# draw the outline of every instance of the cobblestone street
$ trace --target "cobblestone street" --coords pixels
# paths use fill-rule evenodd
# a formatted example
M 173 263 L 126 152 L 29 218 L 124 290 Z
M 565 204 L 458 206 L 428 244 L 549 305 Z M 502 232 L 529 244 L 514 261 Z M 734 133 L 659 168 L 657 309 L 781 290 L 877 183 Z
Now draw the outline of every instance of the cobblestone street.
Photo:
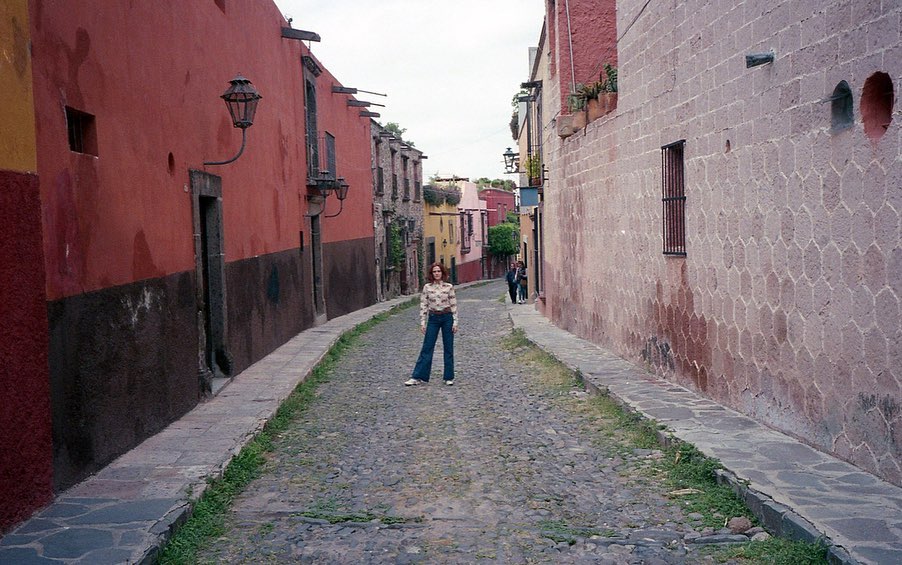
M 442 385 L 440 340 L 429 386 L 404 387 L 422 339 L 416 328 L 417 308 L 409 308 L 374 327 L 342 357 L 330 381 L 320 386 L 318 399 L 282 436 L 261 478 L 253 482 L 233 506 L 228 531 L 200 556 L 203 562 L 417 563 L 501 562 L 506 563 L 678 563 L 687 561 L 681 537 L 693 528 L 683 524 L 679 510 L 668 504 L 659 487 L 628 472 L 650 454 L 642 450 L 626 452 L 602 444 L 579 413 L 566 407 L 585 400 L 580 393 L 567 393 L 570 403 L 555 402 L 560 392 L 535 382 L 530 372 L 501 341 L 512 331 L 505 306 L 498 299 L 503 290 L 497 284 L 459 290 L 461 329 L 456 338 L 457 379 L 453 388 Z

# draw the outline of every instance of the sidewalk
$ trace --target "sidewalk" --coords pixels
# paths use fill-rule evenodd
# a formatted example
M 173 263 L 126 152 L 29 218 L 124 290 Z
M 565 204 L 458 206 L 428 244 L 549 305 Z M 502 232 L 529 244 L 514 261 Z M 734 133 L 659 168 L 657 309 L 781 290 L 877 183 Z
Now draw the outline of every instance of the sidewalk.
M 160 547 L 187 518 L 192 504 L 205 491 L 207 478 L 219 477 L 232 458 L 260 431 L 282 402 L 311 371 L 343 333 L 383 312 L 411 300 L 415 296 L 406 296 L 377 304 L 329 321 L 321 326 L 304 331 L 244 371 L 209 401 L 200 404 L 184 416 L 83 482 L 60 494 L 53 503 L 0 539 L 0 565 L 61 564 L 99 565 L 129 563 L 152 564 Z
M 706 455 L 719 459 L 727 471 L 719 477 L 731 485 L 770 532 L 793 539 L 813 541 L 824 535 L 832 542 L 828 555 L 830 563 L 902 564 L 902 490 L 840 460 L 813 449 L 797 440 L 766 427 L 739 413 L 721 406 L 693 392 L 658 378 L 593 344 L 556 327 L 530 306 L 508 306 L 515 328 L 521 328 L 529 340 L 574 370 L 580 370 L 589 390 L 606 390 L 625 407 L 666 425 L 672 436 L 693 444 Z

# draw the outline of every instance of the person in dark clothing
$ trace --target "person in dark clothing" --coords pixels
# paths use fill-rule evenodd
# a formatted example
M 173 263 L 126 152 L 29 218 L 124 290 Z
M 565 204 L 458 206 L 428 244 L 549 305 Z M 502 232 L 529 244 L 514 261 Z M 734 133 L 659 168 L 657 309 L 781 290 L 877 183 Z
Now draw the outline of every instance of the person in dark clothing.
M 519 287 L 519 270 L 516 262 L 512 262 L 506 276 L 507 283 L 509 288 L 509 293 L 512 305 L 517 303 L 517 299 Z

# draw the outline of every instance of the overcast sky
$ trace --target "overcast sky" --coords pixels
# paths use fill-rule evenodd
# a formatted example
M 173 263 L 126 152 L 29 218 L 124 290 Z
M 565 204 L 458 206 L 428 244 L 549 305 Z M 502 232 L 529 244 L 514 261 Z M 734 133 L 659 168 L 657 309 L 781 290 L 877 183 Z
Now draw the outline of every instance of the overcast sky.
M 293 18 L 293 28 L 317 32 L 323 41 L 310 43 L 313 54 L 345 86 L 389 95 L 385 98 L 361 93 L 356 98 L 386 105 L 369 109 L 381 114 L 379 123 L 395 122 L 407 130 L 404 136 L 428 156 L 423 168 L 424 181 L 433 175 L 517 179 L 503 173 L 503 151 L 514 144 L 508 125 L 511 112 L 511 100 L 522 82 L 528 80 L 528 49 L 537 45 L 544 17 L 544 0 L 274 0 L 282 13 Z

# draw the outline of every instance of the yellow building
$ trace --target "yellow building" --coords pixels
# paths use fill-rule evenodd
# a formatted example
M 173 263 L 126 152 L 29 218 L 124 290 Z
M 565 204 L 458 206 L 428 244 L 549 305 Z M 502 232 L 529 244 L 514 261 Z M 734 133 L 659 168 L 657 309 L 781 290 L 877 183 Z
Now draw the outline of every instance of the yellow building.
M 460 198 L 460 193 L 453 182 L 443 182 L 435 184 L 424 186 L 423 190 L 424 210 L 424 267 L 436 261 L 448 269 L 451 282 L 456 282 L 456 271 L 459 260 L 458 205 Z

